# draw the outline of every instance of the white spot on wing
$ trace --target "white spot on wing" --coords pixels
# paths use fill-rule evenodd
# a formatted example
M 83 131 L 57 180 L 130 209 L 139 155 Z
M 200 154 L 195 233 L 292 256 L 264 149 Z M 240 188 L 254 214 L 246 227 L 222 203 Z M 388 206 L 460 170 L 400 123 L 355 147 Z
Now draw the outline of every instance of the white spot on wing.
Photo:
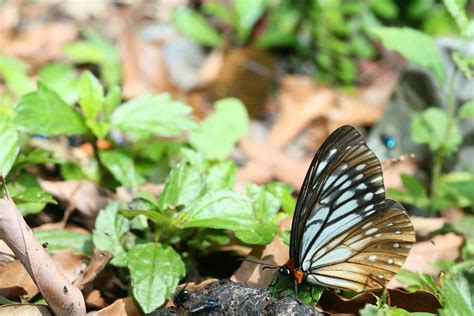
M 394 260 L 392 259 L 388 259 L 387 262 L 389 264 L 393 264 L 394 262 Z
M 367 188 L 367 185 L 364 183 L 362 183 L 358 185 L 357 188 L 359 190 L 363 190 Z
M 360 164 L 356 166 L 355 170 L 359 171 L 363 170 L 366 166 L 366 164 Z
M 394 243 L 393 246 L 395 248 L 400 248 L 400 244 L 398 243 Z
M 378 231 L 378 229 L 376 228 L 370 228 L 370 229 L 366 231 L 365 235 L 370 235 Z
M 372 200 L 372 198 L 374 194 L 371 192 L 369 192 L 365 194 L 363 198 L 365 201 L 369 201 L 371 198 Z
M 372 262 L 376 262 L 377 256 L 375 255 L 370 255 L 368 258 L 368 260 Z
M 348 191 L 344 192 L 336 201 L 336 204 L 340 204 L 345 201 L 354 196 L 354 192 L 352 191 Z

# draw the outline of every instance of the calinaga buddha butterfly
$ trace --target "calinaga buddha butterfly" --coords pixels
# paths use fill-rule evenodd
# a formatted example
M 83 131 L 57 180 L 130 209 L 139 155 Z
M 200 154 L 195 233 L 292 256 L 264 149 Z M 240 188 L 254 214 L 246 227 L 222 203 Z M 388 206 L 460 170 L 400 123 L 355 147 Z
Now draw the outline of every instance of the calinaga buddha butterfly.
M 385 198 L 384 182 L 381 165 L 374 153 L 369 149 L 360 133 L 354 127 L 344 126 L 337 129 L 322 145 L 312 161 L 299 194 L 292 223 L 289 256 L 287 263 L 279 268 L 279 273 L 290 277 L 294 280 L 295 288 L 303 282 L 342 290 L 359 291 L 383 287 L 399 269 L 405 260 L 412 245 L 415 241 L 414 229 L 403 206 L 396 201 Z

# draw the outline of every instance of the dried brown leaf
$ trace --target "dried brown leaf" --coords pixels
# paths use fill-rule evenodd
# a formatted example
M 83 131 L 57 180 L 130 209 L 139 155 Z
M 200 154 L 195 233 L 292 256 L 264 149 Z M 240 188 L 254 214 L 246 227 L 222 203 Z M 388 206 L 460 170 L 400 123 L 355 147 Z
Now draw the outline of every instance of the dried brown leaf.
M 79 289 L 70 283 L 48 254 L 43 247 L 36 239 L 31 229 L 26 223 L 20 212 L 5 189 L 5 196 L 0 199 L 0 236 L 13 251 L 18 259 L 24 264 L 25 268 L 30 276 L 36 284 L 51 309 L 58 314 L 85 315 L 85 304 L 83 296 Z
M 110 305 L 100 310 L 93 315 L 98 316 L 108 316 L 112 315 L 117 316 L 139 316 L 142 314 L 137 306 L 136 306 L 132 297 L 128 297 L 119 299 Z
M 36 295 L 39 291 L 37 287 L 22 264 L 18 259 L 14 261 L 6 264 L 0 262 L 0 295 L 10 298 L 15 298 L 21 296 L 23 296 L 27 298 L 31 298 Z
M 52 315 L 47 306 L 43 305 L 27 304 L 12 304 L 10 305 L 6 305 L 0 306 L 0 316 L 22 315 L 35 316 L 52 316 Z
M 320 307 L 326 312 L 332 314 L 359 314 L 359 310 L 363 308 L 367 304 L 371 304 L 375 305 L 378 297 L 382 296 L 382 288 L 361 293 L 350 299 L 343 298 L 332 291 L 324 291 L 324 292 L 319 302 Z M 423 291 L 419 291 L 410 293 L 395 289 L 389 289 L 388 292 L 390 302 L 390 306 L 395 306 L 411 312 L 420 312 L 437 313 L 437 310 L 441 307 L 439 302 L 435 296 L 431 293 Z

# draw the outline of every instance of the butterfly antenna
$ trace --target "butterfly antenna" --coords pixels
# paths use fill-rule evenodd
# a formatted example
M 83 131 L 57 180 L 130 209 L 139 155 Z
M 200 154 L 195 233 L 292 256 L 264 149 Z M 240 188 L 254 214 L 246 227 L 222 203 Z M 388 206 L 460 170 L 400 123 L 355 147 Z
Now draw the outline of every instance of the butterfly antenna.
M 238 258 L 237 261 L 241 261 L 255 263 L 255 264 L 264 265 L 263 270 L 268 269 L 275 269 L 280 267 L 278 265 L 274 265 L 268 264 L 264 262 L 255 261 L 250 259 L 244 258 Z

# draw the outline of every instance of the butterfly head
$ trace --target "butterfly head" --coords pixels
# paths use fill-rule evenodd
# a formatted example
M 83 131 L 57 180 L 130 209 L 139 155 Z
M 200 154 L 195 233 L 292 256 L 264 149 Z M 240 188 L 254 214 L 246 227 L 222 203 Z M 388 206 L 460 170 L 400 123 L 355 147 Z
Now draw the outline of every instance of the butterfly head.
M 294 261 L 290 258 L 284 266 L 279 267 L 278 272 L 281 276 L 285 276 L 286 277 L 291 276 L 295 278 L 298 284 L 302 284 L 304 276 L 304 272 L 299 270 L 294 267 Z

